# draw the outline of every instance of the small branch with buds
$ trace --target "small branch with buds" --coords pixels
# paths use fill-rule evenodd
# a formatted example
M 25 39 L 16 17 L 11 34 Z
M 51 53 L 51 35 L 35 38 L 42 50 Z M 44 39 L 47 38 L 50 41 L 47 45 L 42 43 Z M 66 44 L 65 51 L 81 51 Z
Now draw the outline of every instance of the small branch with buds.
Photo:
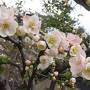
M 18 40 L 18 41 L 10 37 L 1 37 L 0 35 L 0 38 L 4 39 L 11 42 L 12 43 L 17 47 L 21 55 L 22 65 L 23 63 L 23 69 L 21 75 L 23 79 L 25 72 L 25 56 L 24 56 L 22 44 L 20 40 Z

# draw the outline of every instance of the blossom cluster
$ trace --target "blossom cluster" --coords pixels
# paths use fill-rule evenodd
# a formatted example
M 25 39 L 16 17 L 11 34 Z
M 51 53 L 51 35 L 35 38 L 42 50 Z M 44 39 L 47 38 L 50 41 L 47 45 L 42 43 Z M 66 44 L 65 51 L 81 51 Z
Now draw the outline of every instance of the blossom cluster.
M 6 6 L 1 6 L 0 9 L 0 36 L 4 37 L 18 35 L 16 36 L 21 36 L 21 37 L 26 35 L 26 39 L 24 40 L 28 41 L 28 44 L 32 43 L 29 39 L 28 37 L 31 37 L 34 43 L 38 50 L 43 50 L 45 51 L 44 55 L 40 56 L 40 62 L 37 68 L 43 70 L 49 67 L 49 65 L 55 62 L 54 59 L 56 57 L 61 57 L 62 54 L 64 56 L 62 57 L 67 57 L 68 54 L 70 57 L 69 61 L 70 67 L 70 71 L 72 72 L 72 76 L 74 77 L 81 76 L 89 80 L 90 80 L 90 57 L 86 57 L 86 55 L 85 50 L 81 47 L 82 40 L 79 36 L 72 33 L 66 33 L 62 32 L 57 29 L 53 28 L 53 30 L 47 33 L 44 33 L 44 35 L 40 34 L 41 28 L 41 22 L 40 18 L 36 15 L 28 16 L 30 15 L 25 15 L 22 17 L 23 23 L 23 25 L 19 25 L 17 21 L 16 20 L 14 9 L 5 7 Z M 26 64 L 31 63 L 30 61 L 26 61 Z

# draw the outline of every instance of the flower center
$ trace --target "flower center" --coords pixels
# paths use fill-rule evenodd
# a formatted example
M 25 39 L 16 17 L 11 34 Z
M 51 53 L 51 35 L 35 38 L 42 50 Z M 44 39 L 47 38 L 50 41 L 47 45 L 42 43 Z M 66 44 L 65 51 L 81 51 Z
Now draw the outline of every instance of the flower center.
M 78 50 L 76 47 L 72 49 L 72 51 L 75 55 L 78 51 Z
M 77 59 L 76 62 L 77 65 L 80 65 L 81 64 L 81 60 L 79 59 Z
M 5 30 L 9 29 L 10 25 L 9 23 L 5 21 L 2 25 L 2 29 Z
M 53 46 L 55 46 L 56 42 L 57 42 L 56 37 L 55 38 L 52 34 L 48 39 L 48 43 L 52 45 Z
M 35 21 L 33 20 L 34 21 L 30 21 L 28 25 L 28 27 L 32 29 L 32 31 L 35 27 Z

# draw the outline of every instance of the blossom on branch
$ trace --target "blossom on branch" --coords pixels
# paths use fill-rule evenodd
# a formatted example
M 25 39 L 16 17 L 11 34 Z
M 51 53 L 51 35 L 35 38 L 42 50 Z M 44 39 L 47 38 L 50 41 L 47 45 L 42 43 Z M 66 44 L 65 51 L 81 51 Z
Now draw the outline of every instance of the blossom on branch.
M 23 18 L 23 25 L 26 29 L 25 30 L 26 33 L 31 34 L 39 34 L 39 31 L 41 27 L 41 22 L 38 16 L 37 15 L 33 15 L 31 16 L 25 15 Z
M 0 9 L 0 35 L 3 37 L 12 36 L 16 33 L 16 29 L 18 26 L 17 22 L 14 20 L 14 14 L 13 9 L 9 8 L 4 7 L 6 6 L 1 6 Z
M 77 35 L 71 34 L 73 33 L 68 33 L 67 35 L 67 39 L 71 45 L 79 45 L 82 41 L 82 39 Z
M 78 55 L 75 57 L 71 57 L 69 61 L 69 63 L 71 67 L 70 69 L 72 73 L 72 76 L 76 77 L 80 76 L 84 68 L 85 64 L 85 57 L 81 56 L 83 55 Z
M 88 80 L 90 80 L 90 57 L 87 57 L 86 59 L 86 63 L 82 72 L 82 77 Z

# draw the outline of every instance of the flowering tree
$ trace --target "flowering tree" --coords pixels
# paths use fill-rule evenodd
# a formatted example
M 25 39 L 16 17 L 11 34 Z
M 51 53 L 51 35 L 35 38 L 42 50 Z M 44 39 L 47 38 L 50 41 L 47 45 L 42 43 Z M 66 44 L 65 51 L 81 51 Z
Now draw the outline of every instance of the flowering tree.
M 80 76 L 88 80 L 90 80 L 90 57 L 87 57 L 85 51 L 86 49 L 82 47 L 83 41 L 83 37 L 82 39 L 79 35 L 69 32 L 60 31 L 59 28 L 50 27 L 46 28 L 48 27 L 43 28 L 48 32 L 45 32 L 42 30 L 41 29 L 43 26 L 42 18 L 37 15 L 38 14 L 30 15 L 26 13 L 25 12 L 21 14 L 21 12 L 16 13 L 16 10 L 11 7 L 9 7 L 9 8 L 4 5 L 1 5 L 0 8 L 0 54 L 0 68 L 4 67 L 5 68 L 4 73 L 6 77 L 9 77 L 9 82 L 12 82 L 12 80 L 16 80 L 17 84 L 16 86 L 7 88 L 5 89 L 4 83 L 0 82 L 0 86 L 2 89 L 3 90 L 10 90 L 10 88 L 16 90 L 34 90 L 33 82 L 36 81 L 37 77 L 39 79 L 43 77 L 47 78 L 52 80 L 51 83 L 49 90 L 54 90 L 55 85 L 57 82 L 59 88 L 62 90 L 64 89 L 64 86 L 67 86 L 71 88 L 71 89 L 75 89 L 76 77 Z M 16 75 L 13 77 L 12 73 Z

